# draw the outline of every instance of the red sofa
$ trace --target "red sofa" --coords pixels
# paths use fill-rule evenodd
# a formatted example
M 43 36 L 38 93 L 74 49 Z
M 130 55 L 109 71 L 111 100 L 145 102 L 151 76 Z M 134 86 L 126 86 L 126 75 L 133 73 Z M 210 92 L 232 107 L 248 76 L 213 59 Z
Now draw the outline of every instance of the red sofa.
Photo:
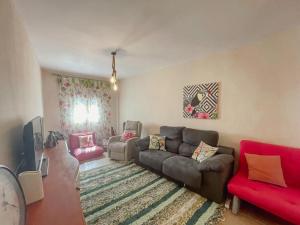
M 300 149 L 288 147 L 243 140 L 240 144 L 240 153 L 239 168 L 237 174 L 232 178 L 228 184 L 228 191 L 240 199 L 244 200 L 295 224 L 300 224 Z M 284 177 L 288 187 L 285 188 L 266 183 L 254 181 L 248 179 L 248 168 L 244 153 L 263 155 L 280 155 Z
M 96 139 L 95 132 L 83 132 L 79 133 L 74 133 L 70 135 L 69 136 L 69 148 L 71 153 L 74 157 L 80 161 L 84 161 L 95 158 L 100 157 L 103 153 L 104 151 L 102 147 L 96 145 L 92 147 L 82 148 L 80 148 L 79 140 L 79 136 L 89 135 L 93 135 L 93 142 L 96 143 Z

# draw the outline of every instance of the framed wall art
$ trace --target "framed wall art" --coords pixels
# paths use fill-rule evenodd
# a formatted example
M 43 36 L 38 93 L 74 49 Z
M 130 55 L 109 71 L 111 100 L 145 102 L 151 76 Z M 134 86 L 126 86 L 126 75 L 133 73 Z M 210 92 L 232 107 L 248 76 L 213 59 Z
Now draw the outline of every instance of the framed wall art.
M 207 83 L 195 85 L 189 85 L 184 87 L 183 92 L 183 118 L 209 119 L 218 119 L 218 106 L 219 84 L 217 81 L 212 83 Z

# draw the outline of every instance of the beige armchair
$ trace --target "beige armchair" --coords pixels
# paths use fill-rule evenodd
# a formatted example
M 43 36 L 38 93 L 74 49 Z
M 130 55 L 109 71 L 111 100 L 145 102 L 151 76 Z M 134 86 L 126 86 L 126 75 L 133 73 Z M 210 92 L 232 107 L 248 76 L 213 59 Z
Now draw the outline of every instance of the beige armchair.
M 123 123 L 123 131 L 126 130 L 135 130 L 136 132 L 137 137 L 132 138 L 126 141 L 121 141 L 121 135 L 110 137 L 108 144 L 108 148 L 107 149 L 109 158 L 117 160 L 128 161 L 132 159 L 134 155 L 135 147 L 135 141 L 139 140 L 141 135 L 142 125 L 142 123 L 138 121 L 127 121 Z

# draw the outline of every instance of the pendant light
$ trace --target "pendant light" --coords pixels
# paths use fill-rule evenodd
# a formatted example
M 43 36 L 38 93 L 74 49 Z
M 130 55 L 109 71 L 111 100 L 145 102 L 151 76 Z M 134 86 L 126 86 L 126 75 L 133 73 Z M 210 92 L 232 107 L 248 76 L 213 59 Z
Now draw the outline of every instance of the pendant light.
M 112 75 L 110 81 L 112 83 L 112 87 L 114 91 L 117 91 L 118 89 L 117 80 L 117 76 L 115 66 L 115 57 L 117 53 L 117 51 L 113 51 L 112 53 L 111 51 L 112 59 Z

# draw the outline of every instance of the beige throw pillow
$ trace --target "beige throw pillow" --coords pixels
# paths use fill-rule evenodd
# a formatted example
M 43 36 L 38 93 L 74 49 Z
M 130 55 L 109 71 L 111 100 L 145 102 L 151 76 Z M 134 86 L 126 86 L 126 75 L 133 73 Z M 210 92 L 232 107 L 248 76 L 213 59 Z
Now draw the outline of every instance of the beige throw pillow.
M 152 150 L 159 150 L 166 151 L 165 144 L 165 138 L 166 138 L 165 136 L 151 135 L 150 136 L 149 149 Z
M 201 142 L 197 148 L 195 150 L 192 156 L 192 158 L 200 162 L 204 161 L 205 159 L 209 158 L 214 155 L 217 151 L 218 149 L 217 147 L 213 147 L 209 145 L 208 146 L 205 142 L 201 141 Z

